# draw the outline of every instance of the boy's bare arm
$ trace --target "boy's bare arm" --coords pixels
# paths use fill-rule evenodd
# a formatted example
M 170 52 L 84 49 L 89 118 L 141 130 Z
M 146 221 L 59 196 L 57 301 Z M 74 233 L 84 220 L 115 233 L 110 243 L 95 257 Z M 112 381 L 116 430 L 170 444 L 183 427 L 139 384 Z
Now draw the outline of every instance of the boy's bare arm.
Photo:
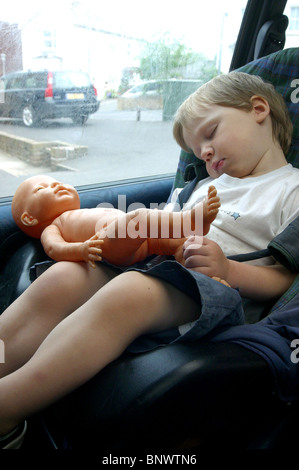
M 41 236 L 41 242 L 45 251 L 48 256 L 56 261 L 84 261 L 90 263 L 91 266 L 95 266 L 95 261 L 99 261 L 102 259 L 100 245 L 102 245 L 103 241 L 98 239 L 97 234 L 84 242 L 69 242 L 65 241 L 58 226 L 53 224 L 44 230 Z
M 188 239 L 184 246 L 184 263 L 186 267 L 202 273 L 210 277 L 217 277 L 226 281 L 232 288 L 238 288 L 241 296 L 257 300 L 268 300 L 278 298 L 290 287 L 296 276 L 281 265 L 265 266 L 256 266 L 227 259 L 218 244 L 213 241 L 203 238 L 201 247 L 198 243 L 197 236 L 192 239 Z
M 233 287 L 238 288 L 242 297 L 250 298 L 258 301 L 269 300 L 277 298 L 284 294 L 294 281 L 297 274 L 291 272 L 281 265 L 263 266 L 256 266 L 238 262 L 236 261 L 228 260 L 229 264 L 228 275 L 226 281 Z

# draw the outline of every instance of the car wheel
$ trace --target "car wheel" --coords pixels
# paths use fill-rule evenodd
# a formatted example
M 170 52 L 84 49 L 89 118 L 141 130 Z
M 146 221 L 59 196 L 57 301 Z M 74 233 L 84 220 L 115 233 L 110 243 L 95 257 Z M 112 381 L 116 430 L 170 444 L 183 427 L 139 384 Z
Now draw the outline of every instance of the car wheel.
M 22 118 L 23 122 L 26 127 L 31 127 L 35 125 L 38 121 L 38 119 L 34 110 L 31 105 L 26 105 L 23 109 L 22 114 Z
M 71 117 L 73 118 L 72 119 L 75 124 L 79 125 L 83 125 L 87 120 L 89 116 L 87 115 L 75 115 Z

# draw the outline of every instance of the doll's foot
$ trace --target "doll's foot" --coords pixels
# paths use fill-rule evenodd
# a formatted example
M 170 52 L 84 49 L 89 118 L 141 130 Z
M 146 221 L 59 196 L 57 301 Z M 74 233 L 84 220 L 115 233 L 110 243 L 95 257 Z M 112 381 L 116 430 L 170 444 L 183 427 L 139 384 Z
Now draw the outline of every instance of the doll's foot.
M 212 279 L 223 284 L 224 285 L 228 287 L 231 287 L 229 283 L 228 283 L 224 280 L 218 277 L 214 277 L 216 276 L 212 277 Z
M 203 235 L 205 235 L 209 232 L 211 223 L 214 221 L 219 211 L 220 203 L 220 199 L 217 195 L 217 191 L 215 187 L 214 186 L 210 186 L 208 190 L 208 194 L 206 198 L 204 199 L 203 204 Z

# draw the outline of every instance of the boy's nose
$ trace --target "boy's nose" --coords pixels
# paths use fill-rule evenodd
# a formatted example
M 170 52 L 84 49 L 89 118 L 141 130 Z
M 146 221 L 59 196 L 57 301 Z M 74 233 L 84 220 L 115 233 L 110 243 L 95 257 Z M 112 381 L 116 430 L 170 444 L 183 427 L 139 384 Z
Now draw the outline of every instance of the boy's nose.
M 212 158 L 214 154 L 214 150 L 212 146 L 209 145 L 202 148 L 201 154 L 201 158 L 206 162 L 207 162 Z

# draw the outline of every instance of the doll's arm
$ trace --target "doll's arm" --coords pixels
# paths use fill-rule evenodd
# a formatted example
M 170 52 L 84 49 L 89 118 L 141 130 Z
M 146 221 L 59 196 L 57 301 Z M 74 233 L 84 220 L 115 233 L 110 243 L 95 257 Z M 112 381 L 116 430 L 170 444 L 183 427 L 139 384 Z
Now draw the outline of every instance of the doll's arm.
M 41 242 L 45 251 L 48 256 L 56 261 L 84 261 L 89 263 L 93 268 L 96 261 L 101 261 L 101 255 L 102 251 L 100 247 L 103 243 L 103 240 L 101 240 L 95 235 L 89 239 L 83 242 L 66 242 L 61 233 L 58 226 L 52 224 L 44 230 L 41 236 Z

